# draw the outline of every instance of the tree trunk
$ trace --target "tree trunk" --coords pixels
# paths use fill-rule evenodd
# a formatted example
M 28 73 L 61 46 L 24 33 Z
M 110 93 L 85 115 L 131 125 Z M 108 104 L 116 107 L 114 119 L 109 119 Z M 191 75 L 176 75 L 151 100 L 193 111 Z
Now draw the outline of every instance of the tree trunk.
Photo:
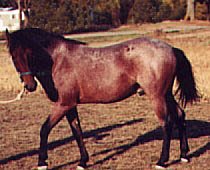
M 190 20 L 191 21 L 195 20 L 195 0 L 187 0 L 187 12 L 186 10 L 185 20 Z
M 26 28 L 29 22 L 29 8 L 30 0 L 24 0 L 24 28 Z
M 112 23 L 115 27 L 119 26 L 121 22 L 120 21 L 120 4 L 118 0 L 116 0 L 114 4 L 113 3 L 114 7 L 114 9 L 113 7 L 111 11 L 112 19 Z
M 126 0 L 120 0 L 120 20 L 121 24 L 127 24 L 129 13 L 135 2 L 135 0 L 128 0 L 130 1 Z
M 206 3 L 207 7 L 207 20 L 210 21 L 210 0 Z
M 18 0 L 18 4 L 19 16 L 19 29 L 22 29 L 22 13 L 21 0 Z

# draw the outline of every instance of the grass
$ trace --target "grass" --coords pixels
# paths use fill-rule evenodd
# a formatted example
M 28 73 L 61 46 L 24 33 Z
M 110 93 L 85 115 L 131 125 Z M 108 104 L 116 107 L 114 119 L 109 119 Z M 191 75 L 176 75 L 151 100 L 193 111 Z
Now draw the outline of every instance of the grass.
M 203 98 L 207 98 L 206 99 L 210 97 L 210 61 L 209 59 L 210 55 L 209 50 L 210 52 L 210 46 L 206 43 L 210 37 L 210 35 L 207 35 L 207 37 L 203 39 L 195 38 L 188 39 L 184 39 L 180 41 L 175 41 L 173 44 L 178 47 L 184 50 L 184 51 L 191 62 L 193 67 L 193 69 L 197 84 L 201 94 L 202 94 Z
M 140 170 L 152 170 L 157 161 L 161 150 L 161 131 L 150 102 L 146 96 L 140 97 L 134 96 L 119 103 L 115 103 L 107 105 L 93 105 L 95 104 L 81 105 L 78 108 L 85 138 L 85 142 L 90 155 L 90 159 L 87 170 L 127 170 L 131 169 Z M 158 34 L 152 33 L 147 36 L 159 38 L 171 44 L 184 50 L 192 64 L 198 86 L 203 96 L 208 101 L 203 101 L 187 108 L 187 122 L 189 141 L 191 150 L 190 155 L 192 161 L 188 164 L 180 164 L 175 161 L 179 158 L 179 143 L 175 132 L 171 146 L 171 157 L 169 163 L 169 169 L 178 170 L 192 170 L 209 169 L 210 164 L 209 157 L 209 137 L 210 121 L 209 112 L 210 104 L 209 100 L 210 96 L 210 59 L 209 33 L 205 31 L 205 36 L 202 36 L 202 29 L 197 32 L 182 34 L 176 33 Z M 4 170 L 9 169 L 13 170 L 20 169 L 26 170 L 33 169 L 37 162 L 37 157 L 39 145 L 39 131 L 42 124 L 46 119 L 50 112 L 51 108 L 51 103 L 47 100 L 45 95 L 40 91 L 28 95 L 20 101 L 7 105 L 0 105 L 0 169 Z M 54 128 L 49 137 L 49 168 L 53 170 L 59 170 L 74 169 L 78 163 L 79 157 L 79 153 L 78 148 L 69 131 L 69 125 L 65 119 Z M 19 78 L 13 66 L 10 58 L 7 52 L 6 44 L 0 44 L 0 101 L 13 96 L 21 87 L 19 82 Z M 83 39 L 79 39 L 90 43 L 91 46 L 102 46 L 135 37 L 137 35 L 125 36 L 121 37 L 116 36 L 107 38 L 106 37 Z M 150 23 L 149 26 L 145 25 L 136 27 L 130 29 L 142 29 L 151 28 L 155 30 Z M 156 24 L 158 30 L 164 26 L 160 24 Z M 168 22 L 166 26 L 171 26 Z M 172 25 L 178 25 L 178 23 Z M 126 27 L 126 30 L 130 28 Z
M 16 91 L 21 88 L 19 81 L 20 82 L 18 75 L 15 69 L 11 60 L 11 57 L 9 57 L 8 52 L 8 50 L 5 43 L 1 43 L 0 46 L 0 90 L 3 91 L 12 92 Z
M 107 42 L 107 43 L 111 43 L 113 42 L 115 43 L 121 41 L 125 41 L 129 39 L 136 38 L 140 36 L 139 34 L 130 34 L 128 35 L 119 35 L 109 36 L 99 37 L 97 36 L 80 38 L 76 38 L 76 40 L 83 41 L 87 43 L 92 45 L 95 44 L 99 44 L 99 46 Z
M 0 40 L 5 40 L 6 36 L 5 38 L 5 32 L 0 32 Z
M 0 49 L 1 53 L 4 53 L 8 51 L 6 44 L 3 42 L 4 43 L 0 43 Z

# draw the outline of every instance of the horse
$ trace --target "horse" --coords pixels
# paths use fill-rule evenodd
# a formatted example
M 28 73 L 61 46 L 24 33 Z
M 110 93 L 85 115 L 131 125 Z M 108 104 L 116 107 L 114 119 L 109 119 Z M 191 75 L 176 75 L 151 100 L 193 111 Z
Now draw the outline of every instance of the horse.
M 104 104 L 109 103 L 118 102 L 140 91 L 147 95 L 150 100 L 163 131 L 163 137 L 162 150 L 156 168 L 164 169 L 169 158 L 171 135 L 174 124 L 178 127 L 180 144 L 180 161 L 189 162 L 188 154 L 189 148 L 186 131 L 186 124 L 184 108 L 188 103 L 192 103 L 198 100 L 200 96 L 197 88 L 191 64 L 182 50 L 174 47 L 160 40 L 146 37 L 141 37 L 117 44 L 99 48 L 89 47 L 86 43 L 75 40 L 65 38 L 61 35 L 48 32 L 38 28 L 28 28 L 10 33 L 6 31 L 9 53 L 11 54 L 14 65 L 22 80 L 25 88 L 30 92 L 35 92 L 38 80 L 49 98 L 52 102 L 53 108 L 51 113 L 43 124 L 40 131 L 40 145 L 38 163 L 38 169 L 47 169 L 48 165 L 47 161 L 48 157 L 47 150 L 48 137 L 52 129 L 62 118 L 66 117 L 71 128 L 79 148 L 80 154 L 80 160 L 76 169 L 86 169 L 89 156 L 83 140 L 83 136 L 77 109 L 78 104 L 94 103 L 96 104 L 100 103 Z M 175 79 L 178 85 L 175 94 L 173 88 Z M 178 95 L 178 101 L 175 100 L 175 95 Z

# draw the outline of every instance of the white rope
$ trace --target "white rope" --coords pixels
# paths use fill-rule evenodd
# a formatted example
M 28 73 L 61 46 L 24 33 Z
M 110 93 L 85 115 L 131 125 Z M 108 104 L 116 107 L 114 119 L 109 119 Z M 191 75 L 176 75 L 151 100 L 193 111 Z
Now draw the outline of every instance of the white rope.
M 78 165 L 76 170 L 85 170 L 83 167 L 79 166 Z
M 4 101 L 0 101 L 0 104 L 6 104 L 11 103 L 17 101 L 22 99 L 20 98 L 22 98 L 25 91 L 25 88 L 24 88 L 17 94 L 16 98 L 9 100 Z
M 40 166 L 36 169 L 39 170 L 47 170 L 49 168 L 46 166 Z

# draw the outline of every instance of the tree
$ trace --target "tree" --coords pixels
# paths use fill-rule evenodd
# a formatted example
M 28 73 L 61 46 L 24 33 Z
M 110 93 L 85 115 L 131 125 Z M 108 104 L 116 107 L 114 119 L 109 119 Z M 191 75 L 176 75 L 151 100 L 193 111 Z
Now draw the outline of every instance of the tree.
M 22 9 L 20 0 L 17 1 L 19 13 L 19 26 L 21 30 L 22 28 Z
M 208 21 L 210 18 L 210 0 L 187 0 L 187 9 L 185 17 L 185 20 L 189 20 L 193 21 L 195 18 L 195 14 L 196 4 L 197 2 L 204 3 L 206 5 L 207 9 L 207 14 L 206 12 L 207 17 L 206 17 Z
M 29 15 L 30 17 L 29 12 L 30 2 L 32 1 L 28 0 L 24 0 L 23 10 L 24 14 L 24 23 L 23 27 L 26 28 L 28 26 L 29 22 Z
M 90 4 L 88 2 L 90 1 L 82 0 L 65 0 L 67 1 L 61 0 L 34 0 L 31 5 L 30 26 L 34 27 L 38 27 L 44 29 L 48 31 L 60 33 L 69 33 L 75 31 L 80 31 L 89 29 L 91 25 L 90 9 L 89 8 Z
M 207 12 L 207 20 L 210 21 L 210 0 L 206 0 Z
M 210 20 L 210 0 L 198 0 L 196 1 L 202 3 L 200 4 L 205 4 L 206 6 L 206 10 L 207 8 L 206 13 L 207 17 L 205 18 L 208 20 Z
M 132 18 L 133 21 L 132 22 L 136 23 L 153 22 L 153 23 L 162 21 L 169 18 L 171 14 L 171 7 L 167 4 L 169 3 L 164 2 L 161 0 L 135 0 L 135 2 L 132 9 L 131 10 L 129 15 L 130 17 L 128 18 Z
M 31 1 L 29 0 L 15 0 L 17 4 L 19 11 L 19 17 L 20 25 L 20 29 L 25 28 L 28 26 L 29 20 L 29 9 Z M 24 23 L 22 23 L 22 12 L 24 15 Z
M 168 18 L 168 19 L 175 20 L 179 20 L 184 18 L 186 14 L 186 0 L 164 0 L 171 8 L 171 14 Z
M 121 24 L 127 24 L 128 20 L 128 18 L 130 11 L 132 8 L 135 2 L 135 0 L 120 0 L 120 16 L 119 16 Z
M 12 7 L 16 8 L 17 6 L 16 2 L 13 0 L 0 0 L 0 7 Z
M 186 14 L 184 19 L 187 20 L 193 21 L 195 18 L 195 0 L 187 0 L 187 7 Z
M 91 10 L 90 15 L 92 19 L 92 23 L 95 25 L 109 25 L 116 26 L 120 25 L 119 12 L 120 7 L 119 0 L 92 0 L 92 1 L 91 5 L 89 5 Z
M 65 20 L 66 16 L 66 14 L 62 13 L 66 10 L 62 10 L 65 6 L 66 5 L 62 5 L 63 7 L 61 10 L 61 7 L 59 10 L 59 5 L 57 1 L 55 0 L 35 0 L 31 2 L 31 14 L 30 26 L 33 27 L 38 27 L 49 31 L 56 32 L 60 32 L 57 30 L 64 30 L 64 28 L 59 28 L 63 26 L 63 27 L 66 26 L 66 22 L 65 22 L 62 20 Z M 63 21 L 63 22 L 61 26 L 60 20 L 61 21 Z M 60 15 L 62 14 L 63 16 Z

